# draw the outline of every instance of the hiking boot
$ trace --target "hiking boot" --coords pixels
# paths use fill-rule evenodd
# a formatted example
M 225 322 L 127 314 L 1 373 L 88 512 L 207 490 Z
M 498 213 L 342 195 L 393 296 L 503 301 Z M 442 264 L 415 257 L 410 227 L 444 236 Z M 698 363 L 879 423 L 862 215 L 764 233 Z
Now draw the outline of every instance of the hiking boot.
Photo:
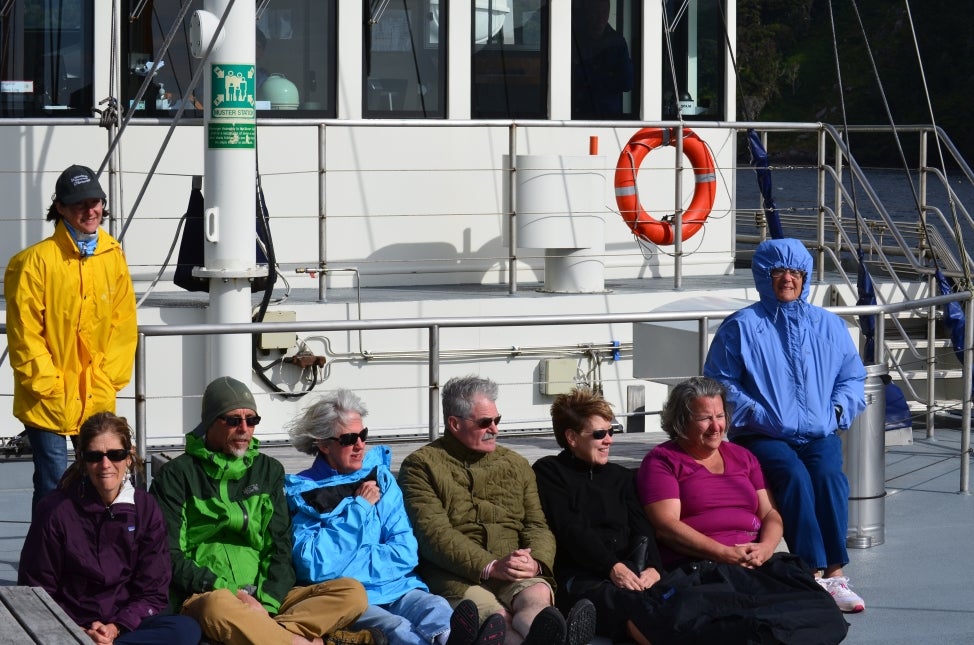
M 478 635 L 479 623 L 479 613 L 476 605 L 471 599 L 464 599 L 454 609 L 450 621 L 450 634 L 446 645 L 473 645 Z
M 548 606 L 538 613 L 532 623 L 522 645 L 557 645 L 565 642 L 567 627 L 565 620 L 560 611 L 552 606 Z
M 849 588 L 848 583 L 848 578 L 844 576 L 826 578 L 816 578 L 817 582 L 832 596 L 840 610 L 844 612 L 854 613 L 863 611 L 865 607 L 863 599 Z
M 595 636 L 596 624 L 596 609 L 593 603 L 586 599 L 581 599 L 572 606 L 567 618 L 567 628 L 566 645 L 588 645 Z
M 367 628 L 360 630 L 339 629 L 324 635 L 323 640 L 325 645 L 388 645 L 389 641 L 383 632 L 375 628 Z

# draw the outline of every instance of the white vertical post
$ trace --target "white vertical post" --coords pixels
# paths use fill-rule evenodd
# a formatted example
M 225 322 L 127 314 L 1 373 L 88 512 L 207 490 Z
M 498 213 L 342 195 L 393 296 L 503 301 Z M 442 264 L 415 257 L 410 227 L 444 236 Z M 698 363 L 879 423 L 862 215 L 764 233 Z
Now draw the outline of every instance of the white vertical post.
M 246 323 L 252 319 L 251 280 L 266 273 L 266 268 L 257 269 L 255 253 L 256 118 L 255 93 L 255 0 L 204 0 L 204 10 L 219 19 L 229 10 L 219 39 L 208 60 L 204 61 L 204 124 L 205 130 L 204 179 L 204 266 L 195 273 L 210 280 L 210 303 L 206 320 L 211 323 Z M 226 375 L 249 383 L 251 370 L 251 337 L 247 334 L 227 334 L 207 337 L 207 380 Z

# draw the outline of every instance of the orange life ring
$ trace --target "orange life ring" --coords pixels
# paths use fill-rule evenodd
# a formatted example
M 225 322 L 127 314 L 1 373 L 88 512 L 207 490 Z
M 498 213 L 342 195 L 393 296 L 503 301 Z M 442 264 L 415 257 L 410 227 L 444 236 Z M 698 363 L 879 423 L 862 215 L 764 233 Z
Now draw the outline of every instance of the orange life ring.
M 622 150 L 617 165 L 614 182 L 617 205 L 624 220 L 635 235 L 658 245 L 669 245 L 675 242 L 675 229 L 673 223 L 667 220 L 660 221 L 648 214 L 639 201 L 636 183 L 636 176 L 641 162 L 649 152 L 661 146 L 676 145 L 677 129 L 644 128 L 637 132 Z M 713 207 L 716 194 L 716 182 L 715 163 L 708 147 L 692 130 L 683 128 L 683 152 L 692 164 L 695 177 L 695 189 L 691 202 L 682 215 L 682 236 L 685 241 L 695 234 L 704 224 Z

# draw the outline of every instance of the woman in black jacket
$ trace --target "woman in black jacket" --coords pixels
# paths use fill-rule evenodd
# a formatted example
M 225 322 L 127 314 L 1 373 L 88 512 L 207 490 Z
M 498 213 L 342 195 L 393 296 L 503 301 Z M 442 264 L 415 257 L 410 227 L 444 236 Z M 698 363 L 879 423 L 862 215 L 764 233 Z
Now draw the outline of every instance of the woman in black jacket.
M 551 411 L 556 440 L 563 449 L 559 455 L 541 458 L 534 465 L 540 497 L 549 525 L 558 542 L 554 570 L 557 583 L 556 604 L 564 610 L 587 598 L 595 605 L 597 613 L 596 633 L 617 640 L 630 639 L 641 644 L 648 642 L 629 619 L 632 596 L 649 588 L 660 579 L 660 562 L 652 528 L 637 497 L 632 470 L 608 462 L 613 432 L 611 407 L 601 396 L 587 389 L 578 389 L 555 398 Z

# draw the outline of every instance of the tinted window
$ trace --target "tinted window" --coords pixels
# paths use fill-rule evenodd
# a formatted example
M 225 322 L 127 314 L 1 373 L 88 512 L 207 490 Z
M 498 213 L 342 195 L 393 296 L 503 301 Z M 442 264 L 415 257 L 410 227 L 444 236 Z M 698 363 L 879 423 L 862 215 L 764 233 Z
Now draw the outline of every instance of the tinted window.
M 548 52 L 549 48 L 547 4 L 544 0 L 473 0 L 472 117 L 477 118 L 547 118 L 548 70 Z
M 91 116 L 93 103 L 92 79 L 93 59 L 93 0 L 19 0 L 12 3 L 0 2 L 0 7 L 7 10 L 6 15 L 0 15 L 0 116 L 12 117 L 63 116 Z
M 572 0 L 572 119 L 636 119 L 639 115 L 637 62 L 639 41 L 638 32 L 640 3 L 636 0 Z
M 363 10 L 367 17 L 364 36 L 364 67 L 365 83 L 363 101 L 363 115 L 370 118 L 433 117 L 443 118 L 446 113 L 446 31 L 448 2 L 435 0 L 393 0 L 387 3 L 365 1 Z
M 336 33 L 336 0 L 271 0 L 262 10 L 257 20 L 256 47 L 258 116 L 333 117 L 338 113 L 335 107 Z M 164 65 L 152 79 L 144 98 L 136 108 L 139 116 L 166 116 L 175 112 L 181 101 L 187 102 L 185 116 L 202 116 L 202 84 L 195 90 L 189 86 L 198 60 L 192 57 L 188 43 L 192 12 L 203 8 L 203 0 L 191 0 L 191 5 L 168 52 L 163 57 Z M 149 0 L 140 13 L 131 20 L 125 47 L 127 62 L 123 75 L 124 106 L 130 106 L 154 59 L 159 55 L 167 34 L 180 12 L 180 0 Z M 129 11 L 139 3 L 129 0 Z
M 698 0 L 688 4 L 672 0 L 666 1 L 669 38 L 672 42 L 673 54 L 671 65 L 665 38 L 663 44 L 663 117 L 667 119 L 675 118 L 680 110 L 684 119 L 725 119 L 725 108 L 719 99 L 723 94 L 723 73 L 725 42 L 720 2 L 716 0 Z M 676 77 L 676 89 L 672 82 Z

